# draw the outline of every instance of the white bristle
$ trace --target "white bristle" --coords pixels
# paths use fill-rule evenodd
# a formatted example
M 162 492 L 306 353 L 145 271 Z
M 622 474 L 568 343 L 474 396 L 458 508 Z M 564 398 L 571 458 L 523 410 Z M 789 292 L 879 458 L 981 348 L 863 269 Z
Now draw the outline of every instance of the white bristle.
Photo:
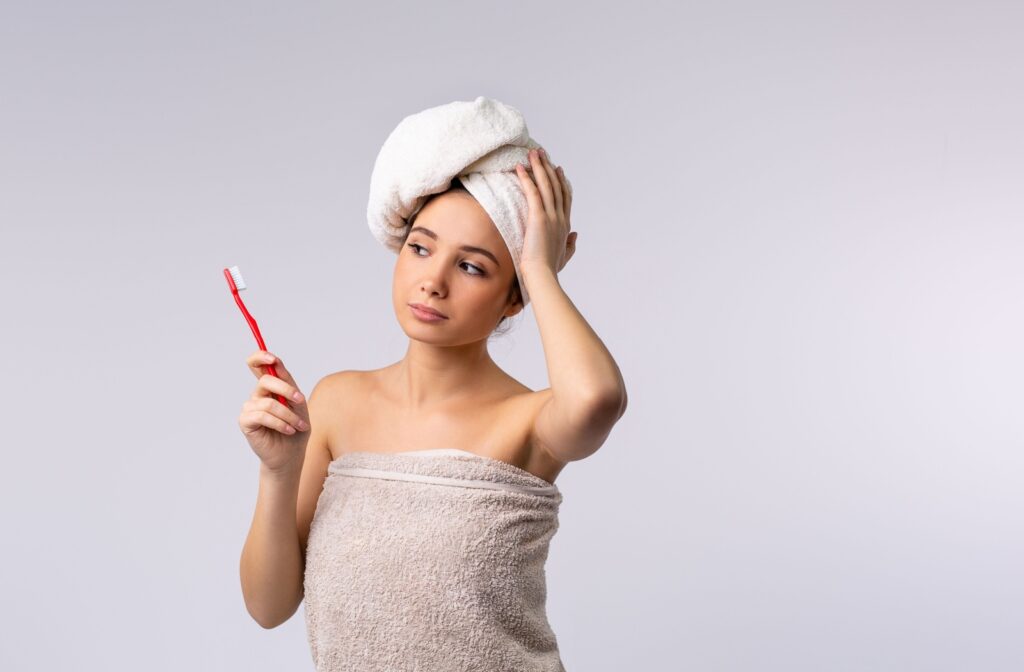
M 233 266 L 229 268 L 229 272 L 236 286 L 237 290 L 244 290 L 246 287 L 244 280 L 238 266 Z

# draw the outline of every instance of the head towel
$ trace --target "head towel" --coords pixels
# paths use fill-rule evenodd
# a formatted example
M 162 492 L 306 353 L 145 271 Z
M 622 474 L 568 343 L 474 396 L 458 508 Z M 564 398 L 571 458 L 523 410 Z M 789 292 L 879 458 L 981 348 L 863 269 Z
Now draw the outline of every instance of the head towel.
M 510 251 L 525 305 L 530 303 L 520 265 L 529 206 L 515 168 L 517 164 L 529 164 L 528 151 L 541 146 L 530 137 L 524 117 L 517 108 L 480 95 L 474 101 L 456 101 L 427 109 L 405 117 L 389 135 L 376 158 L 371 177 L 367 217 L 370 230 L 380 243 L 397 254 L 405 237 L 409 219 L 420 210 L 428 196 L 447 190 L 457 176 L 469 192 L 490 216 Z M 572 187 L 567 178 L 563 178 L 571 194 Z

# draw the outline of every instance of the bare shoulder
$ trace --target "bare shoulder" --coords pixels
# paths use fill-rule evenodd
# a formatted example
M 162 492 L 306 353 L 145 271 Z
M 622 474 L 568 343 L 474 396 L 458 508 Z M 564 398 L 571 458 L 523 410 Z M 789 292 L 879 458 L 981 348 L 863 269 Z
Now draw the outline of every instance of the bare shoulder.
M 314 390 L 319 390 L 322 397 L 328 397 L 334 402 L 342 401 L 360 393 L 365 387 L 369 379 L 368 375 L 370 372 L 358 370 L 343 370 L 325 374 L 315 385 Z
M 349 369 L 328 373 L 320 379 L 311 395 L 309 408 L 311 421 L 320 423 L 325 429 L 327 447 L 333 458 L 337 458 L 343 451 L 342 446 L 349 443 L 348 436 L 351 428 L 363 426 L 368 410 L 366 401 L 373 397 L 377 371 Z
M 363 372 L 352 370 L 344 370 L 329 373 L 320 378 L 308 395 L 308 408 L 312 424 L 322 424 L 327 430 L 328 438 L 333 433 L 331 429 L 337 419 L 338 413 L 350 407 L 350 401 L 358 395 L 363 384 Z

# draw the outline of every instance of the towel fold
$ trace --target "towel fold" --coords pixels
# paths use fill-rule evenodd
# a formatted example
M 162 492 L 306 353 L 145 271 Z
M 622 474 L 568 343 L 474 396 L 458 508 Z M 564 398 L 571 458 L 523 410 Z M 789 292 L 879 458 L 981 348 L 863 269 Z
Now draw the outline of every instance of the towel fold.
M 318 672 L 412 671 L 564 672 L 556 639 L 547 621 L 545 567 L 550 541 L 557 529 L 561 493 L 555 485 L 509 463 L 457 449 L 439 449 L 394 453 L 352 452 L 332 461 L 313 519 L 306 552 L 305 611 L 311 653 Z

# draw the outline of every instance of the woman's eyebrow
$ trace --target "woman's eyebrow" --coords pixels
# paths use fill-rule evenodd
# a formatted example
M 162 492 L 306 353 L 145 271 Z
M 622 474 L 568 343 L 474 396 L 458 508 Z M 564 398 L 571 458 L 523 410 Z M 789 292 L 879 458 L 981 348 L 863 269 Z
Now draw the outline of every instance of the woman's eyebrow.
M 467 245 L 463 245 L 458 249 L 465 251 L 478 253 L 487 257 L 500 267 L 500 263 L 495 256 L 489 251 L 483 248 Z M 431 230 L 418 225 L 411 228 L 409 234 L 418 231 L 423 233 L 436 241 L 440 239 L 437 234 Z

